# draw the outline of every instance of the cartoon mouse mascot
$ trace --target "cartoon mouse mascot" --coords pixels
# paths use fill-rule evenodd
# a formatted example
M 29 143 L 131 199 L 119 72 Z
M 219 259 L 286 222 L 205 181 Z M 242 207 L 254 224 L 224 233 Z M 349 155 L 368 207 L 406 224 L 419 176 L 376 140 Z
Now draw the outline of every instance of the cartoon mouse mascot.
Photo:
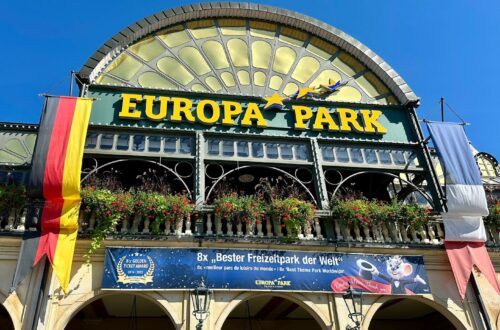
M 387 281 L 391 287 L 391 294 L 405 294 L 405 286 L 417 282 L 425 285 L 427 283 L 418 274 L 412 279 L 403 279 L 409 276 L 413 273 L 413 268 L 411 264 L 404 262 L 401 256 L 392 256 L 386 262 L 387 266 L 386 270 L 388 275 L 379 272 L 375 266 L 366 260 L 360 259 L 356 262 L 359 268 L 359 275 L 363 278 L 368 280 L 375 276 Z

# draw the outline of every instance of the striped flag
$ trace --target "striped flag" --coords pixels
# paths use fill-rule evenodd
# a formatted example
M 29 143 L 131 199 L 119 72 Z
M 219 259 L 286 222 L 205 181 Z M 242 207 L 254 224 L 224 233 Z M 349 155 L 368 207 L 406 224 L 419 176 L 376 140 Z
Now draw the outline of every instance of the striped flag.
M 447 207 L 448 211 L 442 214 L 445 230 L 445 247 L 454 275 L 460 295 L 464 298 L 468 281 L 474 265 L 482 272 L 496 291 L 500 294 L 500 287 L 497 280 L 496 275 L 484 243 L 486 239 L 486 234 L 482 217 L 488 215 L 488 210 L 485 193 L 477 164 L 472 154 L 470 145 L 462 125 L 453 123 L 444 123 L 435 122 L 427 124 L 432 139 L 444 171 Z
M 78 228 L 78 218 L 80 202 L 80 177 L 85 139 L 92 105 L 92 99 L 69 97 L 56 97 L 48 96 L 45 102 L 38 133 L 27 192 L 33 205 L 28 213 L 27 223 L 37 223 L 38 231 L 25 234 L 22 251 L 14 279 L 13 287 L 17 287 L 33 266 L 46 256 L 50 262 L 63 290 L 67 292 Z

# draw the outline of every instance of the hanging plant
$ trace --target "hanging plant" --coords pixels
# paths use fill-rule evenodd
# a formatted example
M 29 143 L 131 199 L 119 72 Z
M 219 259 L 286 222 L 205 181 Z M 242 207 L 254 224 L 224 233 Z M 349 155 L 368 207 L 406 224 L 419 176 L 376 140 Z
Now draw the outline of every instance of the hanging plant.
M 315 207 L 312 203 L 292 197 L 288 197 L 283 199 L 273 199 L 269 208 L 268 213 L 269 213 L 276 217 L 280 217 L 287 231 L 290 238 L 296 238 L 301 231 L 302 228 L 307 224 L 311 223 L 314 219 Z
M 239 212 L 240 220 L 245 223 L 247 227 L 249 232 L 252 232 L 255 225 L 259 220 L 261 222 L 263 217 L 265 213 L 265 205 L 263 199 L 259 196 L 249 195 L 244 196 L 240 196 L 238 204 L 239 206 Z
M 352 225 L 357 226 L 359 225 L 364 226 L 369 226 L 373 224 L 373 217 L 370 216 L 370 210 L 372 212 L 380 206 L 375 204 L 372 205 L 368 200 L 364 199 L 348 199 L 344 200 L 340 199 L 336 199 L 331 203 L 331 208 L 332 214 L 334 218 L 339 220 L 342 224 L 350 226 Z M 378 216 L 383 217 L 382 212 Z
M 236 192 L 232 192 L 215 198 L 213 203 L 214 211 L 215 215 L 228 220 L 232 220 L 235 215 L 240 212 L 242 208 L 241 206 L 241 202 L 240 198 Z
M 155 194 L 152 200 L 156 205 L 152 208 L 155 210 L 149 210 L 149 215 L 155 218 L 152 224 L 152 229 L 153 233 L 160 233 L 160 227 L 162 223 L 168 226 L 172 223 L 174 224 L 176 228 L 181 224 L 184 218 L 191 214 L 194 209 L 194 205 L 186 194 L 171 195 L 166 195 L 166 196 Z
M 415 203 L 410 203 L 406 204 L 401 204 L 400 211 L 401 218 L 404 224 L 408 225 L 412 229 L 418 230 L 423 226 L 429 222 L 430 218 L 431 210 L 420 205 Z

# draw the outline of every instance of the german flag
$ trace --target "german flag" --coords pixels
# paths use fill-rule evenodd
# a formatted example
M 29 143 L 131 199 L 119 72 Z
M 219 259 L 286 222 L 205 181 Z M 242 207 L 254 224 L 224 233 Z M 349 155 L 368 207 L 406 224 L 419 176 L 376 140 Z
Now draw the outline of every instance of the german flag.
M 46 255 L 51 264 L 64 292 L 67 292 L 70 276 L 74 250 L 78 228 L 78 218 L 80 202 L 80 177 L 84 146 L 92 103 L 92 99 L 71 97 L 59 97 L 47 96 L 42 115 L 35 147 L 27 193 L 33 205 L 31 210 L 28 214 L 27 223 L 36 223 L 38 231 L 26 234 L 13 285 L 15 287 L 19 284 L 32 267 L 36 264 Z

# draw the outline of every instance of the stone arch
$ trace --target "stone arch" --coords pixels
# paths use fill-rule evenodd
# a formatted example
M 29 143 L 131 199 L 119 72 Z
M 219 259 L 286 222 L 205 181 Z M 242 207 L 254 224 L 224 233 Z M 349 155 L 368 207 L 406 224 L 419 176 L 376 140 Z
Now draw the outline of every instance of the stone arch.
M 312 302 L 308 302 L 306 298 L 302 294 L 296 293 L 267 292 L 245 292 L 231 299 L 231 301 L 224 307 L 223 312 L 219 314 L 215 322 L 215 329 L 220 330 L 231 313 L 237 306 L 246 301 L 261 296 L 274 296 L 283 298 L 291 301 L 295 303 L 306 310 L 320 326 L 321 328 L 326 330 L 331 328 L 331 323 L 326 315 L 323 315 L 319 313 Z
M 13 293 L 9 295 L 4 293 L 5 292 L 0 291 L 0 303 L 5 309 L 11 320 L 15 330 L 21 330 L 21 317 L 22 304 L 17 295 Z
M 459 318 L 452 313 L 444 306 L 437 302 L 421 296 L 404 296 L 404 299 L 413 300 L 424 304 L 429 306 L 437 311 L 444 317 L 453 324 L 454 327 L 459 330 L 466 330 L 467 328 L 462 322 Z M 368 330 L 371 322 L 373 318 L 379 309 L 386 303 L 390 301 L 402 297 L 388 296 L 382 296 L 373 303 L 365 314 L 363 319 L 362 330 Z
M 71 303 L 66 311 L 60 314 L 62 316 L 55 323 L 54 329 L 65 329 L 69 323 L 76 315 L 80 311 L 94 301 L 105 297 L 122 293 L 132 295 L 136 295 L 146 299 L 152 302 L 160 307 L 173 323 L 176 329 L 180 329 L 183 323 L 183 322 L 175 312 L 174 308 L 169 302 L 164 301 L 163 296 L 156 292 L 152 291 L 147 292 L 135 291 L 124 291 L 120 292 L 112 291 L 95 290 L 83 296 L 76 302 Z

